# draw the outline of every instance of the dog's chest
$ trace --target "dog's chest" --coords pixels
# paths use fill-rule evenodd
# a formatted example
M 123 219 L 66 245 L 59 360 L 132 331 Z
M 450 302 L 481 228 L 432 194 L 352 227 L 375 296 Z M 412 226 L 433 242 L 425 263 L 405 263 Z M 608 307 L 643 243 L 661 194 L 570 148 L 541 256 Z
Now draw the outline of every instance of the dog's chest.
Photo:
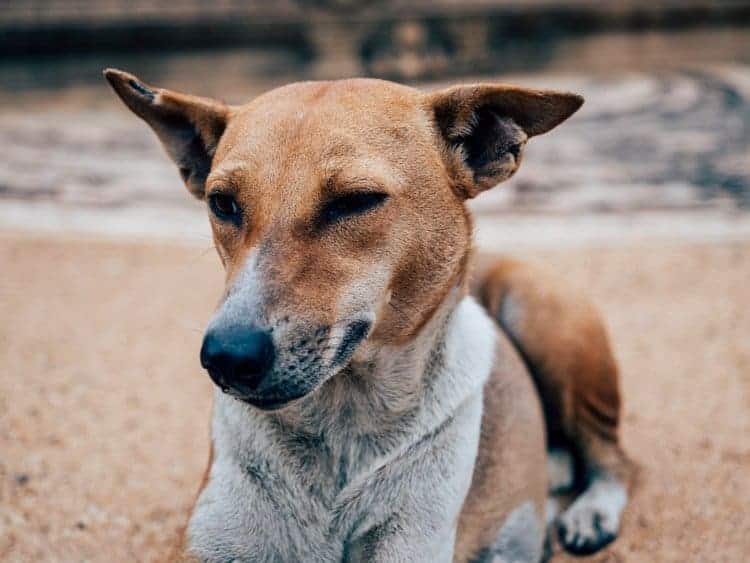
M 285 432 L 268 435 L 262 430 L 256 433 L 254 453 L 243 459 L 237 456 L 224 456 L 220 450 L 212 466 L 209 484 L 201 495 L 190 523 L 191 550 L 205 560 L 330 561 L 343 560 L 345 547 L 358 521 L 366 517 L 361 507 L 377 505 L 378 498 L 368 499 L 367 470 L 383 452 L 384 441 L 373 436 L 348 437 L 339 430 L 335 439 L 315 438 Z M 263 451 L 263 444 L 267 439 L 275 445 L 268 451 Z
M 266 478 L 259 475 L 248 478 L 226 473 L 212 482 L 204 492 L 191 520 L 190 533 L 191 552 L 206 561 L 338 561 L 342 559 L 344 540 L 340 531 L 332 529 L 329 503 L 307 490 L 299 483 L 266 483 L 260 486 L 256 480 Z

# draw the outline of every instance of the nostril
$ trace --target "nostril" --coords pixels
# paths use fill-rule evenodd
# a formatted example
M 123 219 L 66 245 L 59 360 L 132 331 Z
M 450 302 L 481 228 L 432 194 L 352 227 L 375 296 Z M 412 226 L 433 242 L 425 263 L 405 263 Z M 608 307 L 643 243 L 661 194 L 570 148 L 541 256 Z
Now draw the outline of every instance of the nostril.
M 205 369 L 209 369 L 213 367 L 220 352 L 220 345 L 217 338 L 213 332 L 208 332 L 204 337 L 200 352 L 200 358 L 201 366 Z
M 260 362 L 250 361 L 240 365 L 235 375 L 237 381 L 254 390 L 259 386 L 265 373 L 263 365 Z

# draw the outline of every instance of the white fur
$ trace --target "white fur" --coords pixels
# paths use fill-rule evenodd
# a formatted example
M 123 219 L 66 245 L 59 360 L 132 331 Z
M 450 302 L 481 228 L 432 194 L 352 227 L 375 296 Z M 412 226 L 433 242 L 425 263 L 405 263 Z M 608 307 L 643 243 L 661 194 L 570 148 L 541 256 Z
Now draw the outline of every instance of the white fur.
M 237 274 L 226 295 L 221 305 L 213 316 L 207 328 L 209 330 L 218 324 L 242 324 L 250 319 L 256 321 L 260 312 L 263 286 L 258 269 L 258 250 L 253 250 L 247 257 L 242 268 Z
M 566 545 L 579 549 L 586 544 L 595 545 L 601 543 L 603 537 L 615 538 L 619 529 L 622 511 L 627 503 L 627 491 L 625 485 L 612 476 L 601 474 L 594 478 L 590 485 L 560 517 L 563 533 L 562 539 Z
M 332 561 L 339 560 L 451 562 L 458 515 L 470 484 L 478 446 L 482 407 L 482 390 L 494 362 L 496 330 L 493 323 L 473 300 L 467 297 L 452 312 L 453 303 L 446 303 L 413 344 L 376 353 L 372 389 L 344 388 L 343 400 L 333 401 L 343 384 L 336 378 L 278 414 L 259 411 L 217 391 L 213 419 L 214 460 L 207 485 L 200 496 L 188 528 L 189 551 L 206 561 Z M 420 391 L 399 397 L 399 390 L 410 380 Z

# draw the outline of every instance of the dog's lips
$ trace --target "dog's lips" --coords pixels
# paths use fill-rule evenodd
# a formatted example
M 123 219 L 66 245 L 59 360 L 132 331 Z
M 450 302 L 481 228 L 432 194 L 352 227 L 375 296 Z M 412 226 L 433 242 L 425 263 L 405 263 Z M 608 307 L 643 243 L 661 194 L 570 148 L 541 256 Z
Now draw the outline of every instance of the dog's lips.
M 228 385 L 219 371 L 208 369 L 208 373 L 214 383 L 222 392 L 235 398 L 245 403 L 263 410 L 277 410 L 304 396 L 306 393 L 282 397 L 278 396 L 264 397 L 256 395 L 246 389 L 241 389 L 236 386 Z
M 257 408 L 266 411 L 271 411 L 278 410 L 288 405 L 294 401 L 302 397 L 302 395 L 281 399 L 269 399 L 253 397 L 235 397 L 243 402 Z

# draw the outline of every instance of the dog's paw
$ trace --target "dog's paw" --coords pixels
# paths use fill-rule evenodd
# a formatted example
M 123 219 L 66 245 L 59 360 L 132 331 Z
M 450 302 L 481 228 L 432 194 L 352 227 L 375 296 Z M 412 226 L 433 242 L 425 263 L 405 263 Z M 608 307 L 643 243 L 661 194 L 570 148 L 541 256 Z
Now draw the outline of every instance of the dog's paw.
M 615 478 L 599 474 L 581 496 L 559 517 L 558 524 L 559 539 L 565 549 L 571 553 L 578 555 L 585 555 L 593 553 L 604 547 L 616 538 L 619 530 L 621 515 L 627 501 L 627 494 L 625 486 Z
M 617 534 L 617 526 L 606 513 L 591 505 L 574 505 L 560 516 L 558 524 L 558 530 L 560 542 L 567 551 L 576 555 L 586 555 L 591 554 L 604 547 L 615 539 Z

